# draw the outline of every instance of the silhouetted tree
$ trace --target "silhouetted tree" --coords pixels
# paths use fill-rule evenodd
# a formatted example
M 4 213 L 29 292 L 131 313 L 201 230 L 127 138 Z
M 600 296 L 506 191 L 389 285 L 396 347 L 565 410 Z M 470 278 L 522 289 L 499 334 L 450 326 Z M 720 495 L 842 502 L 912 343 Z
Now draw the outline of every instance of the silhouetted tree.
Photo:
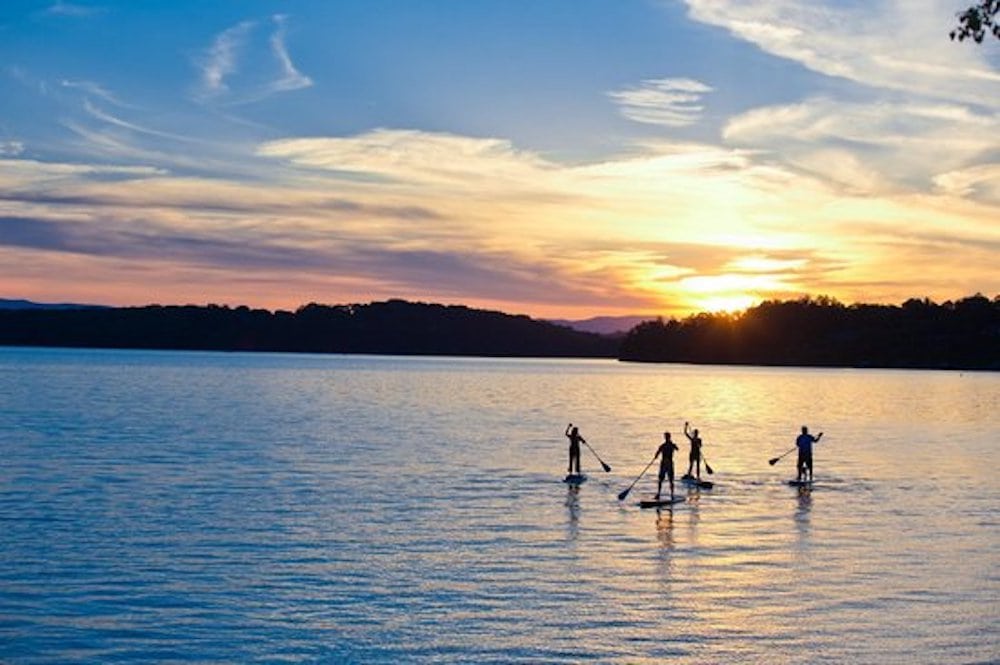
M 1000 0 L 980 0 L 980 2 L 958 13 L 958 26 L 949 33 L 951 39 L 961 41 L 971 38 L 978 43 L 982 42 L 986 34 L 991 33 L 1000 40 L 1000 26 L 997 22 L 997 15 L 1000 10 Z
M 1000 369 L 1000 296 L 991 301 L 980 293 L 961 300 L 938 305 L 927 299 L 909 299 L 901 306 L 856 304 L 848 307 L 831 298 L 823 297 L 784 301 L 766 301 L 737 315 L 699 314 L 680 321 L 647 321 L 632 329 L 622 342 L 620 359 L 649 362 L 669 362 L 825 366 L 957 368 Z

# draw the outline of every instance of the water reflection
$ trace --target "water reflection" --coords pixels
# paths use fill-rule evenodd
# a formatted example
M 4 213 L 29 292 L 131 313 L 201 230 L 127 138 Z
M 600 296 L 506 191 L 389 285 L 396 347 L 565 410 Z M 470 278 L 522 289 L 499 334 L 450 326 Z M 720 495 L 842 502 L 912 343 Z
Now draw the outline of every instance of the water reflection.
M 804 544 L 804 541 L 809 535 L 811 524 L 812 494 L 812 488 L 808 487 L 799 487 L 797 490 L 797 506 L 794 517 L 796 526 L 800 539 L 800 544 Z
M 658 540 L 664 550 L 670 550 L 674 548 L 673 525 L 674 516 L 673 511 L 673 506 L 669 506 L 664 508 L 658 508 L 657 511 L 656 527 Z
M 697 487 L 687 487 L 687 502 L 691 503 L 695 503 L 699 501 L 702 495 L 702 490 Z
M 568 510 L 568 514 L 567 533 L 570 540 L 574 541 L 578 538 L 579 530 L 579 516 L 580 512 L 579 495 L 580 489 L 579 485 L 569 484 L 567 487 L 567 494 L 565 504 Z
M 657 573 L 660 580 L 666 582 L 672 578 L 675 566 L 674 557 L 674 548 L 675 542 L 673 529 L 674 525 L 674 513 L 673 506 L 668 506 L 656 509 L 656 535 L 660 546 L 656 553 L 657 567 Z M 664 589 L 669 589 L 669 585 Z
M 688 492 L 687 502 L 679 505 L 685 505 L 687 512 L 687 523 L 689 536 L 689 540 L 692 545 L 697 545 L 698 541 L 698 526 L 701 518 L 699 505 L 698 501 L 700 494 L 698 490 L 694 490 Z

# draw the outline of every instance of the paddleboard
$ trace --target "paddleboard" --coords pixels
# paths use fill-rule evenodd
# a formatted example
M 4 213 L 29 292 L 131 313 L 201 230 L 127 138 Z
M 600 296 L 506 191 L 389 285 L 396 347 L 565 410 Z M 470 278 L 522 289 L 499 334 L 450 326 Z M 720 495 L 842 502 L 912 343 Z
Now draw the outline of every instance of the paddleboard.
M 588 477 L 584 474 L 569 474 L 564 478 L 563 482 L 569 484 L 579 485 L 586 481 Z
M 813 487 L 813 480 L 788 480 L 787 483 L 789 486 L 798 487 Z
M 683 502 L 686 500 L 682 497 L 676 497 L 672 499 L 668 497 L 659 500 L 652 498 L 640 500 L 637 505 L 641 508 L 668 507 L 674 504 Z
M 706 480 L 698 480 L 697 478 L 685 476 L 680 479 L 687 486 L 705 489 L 710 489 L 714 487 L 714 483 Z

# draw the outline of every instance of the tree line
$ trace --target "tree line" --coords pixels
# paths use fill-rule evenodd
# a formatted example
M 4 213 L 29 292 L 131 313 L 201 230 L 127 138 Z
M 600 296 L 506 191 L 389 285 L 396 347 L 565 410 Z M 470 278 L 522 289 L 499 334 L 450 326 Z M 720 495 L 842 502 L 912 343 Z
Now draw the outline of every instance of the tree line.
M 293 312 L 212 305 L 204 306 L 159 306 L 119 308 L 47 309 L 0 309 L 0 341 L 1 345 L 194 350 L 262 351 L 420 355 L 460 355 L 534 357 L 616 357 L 618 340 L 520 316 L 463 307 L 392 300 L 367 304 L 333 305 L 308 304 Z
M 1000 295 L 992 300 L 978 294 L 964 299 L 937 304 L 928 299 L 909 299 L 900 306 L 861 304 L 847 306 L 827 296 L 785 301 L 767 301 L 737 314 L 698 314 L 682 320 L 654 320 L 637 325 L 622 341 L 619 359 L 632 361 L 772 365 L 976 369 L 1000 370 Z
M 222 306 L 159 306 L 120 308 L 40 309 L 0 309 L 0 345 L 159 349 L 521 357 L 605 357 L 627 361 L 773 365 L 977 369 L 1000 370 L 1000 296 L 991 300 L 979 294 L 939 305 L 928 299 L 909 299 L 901 305 L 843 304 L 829 297 L 764 302 L 737 314 L 698 314 L 682 319 L 658 319 L 639 324 L 623 337 L 577 331 L 562 325 L 494 311 L 396 300 L 352 305 L 306 305 L 293 312 Z

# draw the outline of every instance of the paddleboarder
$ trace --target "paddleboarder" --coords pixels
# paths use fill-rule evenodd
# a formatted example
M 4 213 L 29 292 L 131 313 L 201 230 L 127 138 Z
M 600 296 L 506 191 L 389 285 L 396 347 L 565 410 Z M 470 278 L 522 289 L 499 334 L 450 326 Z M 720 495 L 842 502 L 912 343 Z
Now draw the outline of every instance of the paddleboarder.
M 684 432 L 690 442 L 691 447 L 689 455 L 689 467 L 684 478 L 696 478 L 700 481 L 701 461 L 701 453 L 702 441 L 699 435 L 699 429 L 690 430 L 688 421 L 684 423 Z M 695 470 L 696 476 L 692 476 L 692 470 Z
M 579 434 L 578 428 L 569 423 L 564 434 L 569 440 L 569 464 L 568 473 L 573 474 L 575 469 L 575 474 L 580 474 L 580 443 L 586 443 L 585 439 Z
M 674 498 L 674 472 L 673 453 L 680 449 L 673 443 L 670 432 L 664 432 L 664 440 L 657 450 L 654 459 L 658 456 L 660 457 L 660 465 L 658 477 L 658 484 L 656 496 L 656 501 L 660 500 L 662 485 L 665 476 L 669 479 L 670 492 L 671 502 Z
M 807 426 L 802 426 L 801 433 L 796 440 L 796 445 L 798 449 L 797 472 L 797 481 L 804 481 L 808 470 L 808 481 L 813 481 L 813 469 L 812 444 L 818 442 L 824 434 L 821 432 L 815 437 L 809 434 Z

